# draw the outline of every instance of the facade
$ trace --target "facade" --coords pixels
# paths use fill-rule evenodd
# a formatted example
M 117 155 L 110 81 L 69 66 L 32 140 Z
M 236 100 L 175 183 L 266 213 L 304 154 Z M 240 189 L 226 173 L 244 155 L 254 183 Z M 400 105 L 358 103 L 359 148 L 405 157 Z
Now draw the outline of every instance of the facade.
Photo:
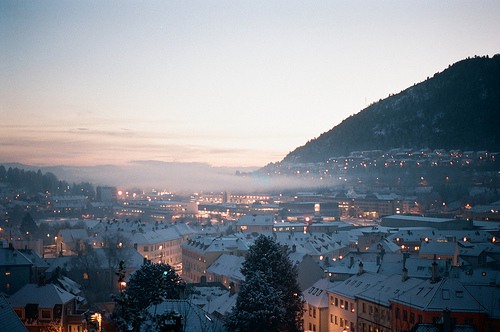
M 9 298 L 10 304 L 21 320 L 30 332 L 40 332 L 52 328 L 58 328 L 63 332 L 74 332 L 83 331 L 83 317 L 82 313 L 78 313 L 77 301 L 75 296 L 52 284 L 41 285 L 33 284 L 27 284 Z
M 342 282 L 335 282 L 327 291 L 329 298 L 329 327 L 328 331 L 336 332 L 351 331 L 353 332 L 357 330 L 358 323 L 357 302 L 357 295 L 363 291 L 378 284 L 383 281 L 386 277 L 382 275 L 374 273 L 363 272 L 363 267 L 360 263 L 358 274 Z
M 248 216 L 243 216 L 237 221 L 236 225 L 236 229 L 238 232 L 249 233 L 257 232 L 258 233 L 264 233 L 271 232 L 273 228 L 274 222 L 274 217 L 271 215 L 246 215 Z
M 485 323 L 487 320 L 487 311 L 476 299 L 457 279 L 448 278 L 444 278 L 440 280 L 427 280 L 409 290 L 400 296 L 390 299 L 392 310 L 392 331 L 409 331 L 418 323 L 437 323 L 441 318 L 445 309 L 450 312 L 452 321 L 456 324 L 465 325 L 472 325 L 479 331 L 485 331 Z
M 326 291 L 329 284 L 329 279 L 325 278 L 319 280 L 313 285 L 303 292 L 303 297 L 305 302 L 304 309 L 304 330 L 307 332 L 315 331 L 320 332 L 328 332 L 328 295 Z
M 207 272 L 207 282 L 219 282 L 229 289 L 235 292 L 239 291 L 242 283 L 245 279 L 241 272 L 242 265 L 245 260 L 244 256 L 238 256 L 227 254 L 222 254 L 217 260 L 208 267 Z
M 423 282 L 421 279 L 412 279 L 407 277 L 407 271 L 403 269 L 403 275 L 393 275 L 388 277 L 376 285 L 365 290 L 357 295 L 357 314 L 358 312 L 357 329 L 358 332 L 368 332 L 372 331 L 383 332 L 388 332 L 392 331 L 392 313 L 391 304 L 389 300 L 394 297 L 398 297 L 406 291 Z
M 182 272 L 182 254 L 181 245 L 187 238 L 189 234 L 183 234 L 177 231 L 173 226 L 169 228 L 134 234 L 131 240 L 140 255 L 154 263 L 165 263 L 171 265 L 180 275 Z
M 445 218 L 436 218 L 416 216 L 390 215 L 391 216 L 382 217 L 381 225 L 387 227 L 427 227 L 436 229 L 441 230 L 462 230 L 473 229 L 473 225 L 472 220 L 463 219 Z
M 207 270 L 223 253 L 240 256 L 244 256 L 248 250 L 247 244 L 237 237 L 232 236 L 224 237 L 202 236 L 196 236 L 194 237 L 190 237 L 185 243 L 181 244 L 182 252 L 182 262 L 183 266 L 182 277 L 185 281 L 197 283 L 208 278 Z
M 0 248 L 0 293 L 13 294 L 26 284 L 29 283 L 32 277 L 32 264 L 31 260 L 10 245 L 9 248 Z

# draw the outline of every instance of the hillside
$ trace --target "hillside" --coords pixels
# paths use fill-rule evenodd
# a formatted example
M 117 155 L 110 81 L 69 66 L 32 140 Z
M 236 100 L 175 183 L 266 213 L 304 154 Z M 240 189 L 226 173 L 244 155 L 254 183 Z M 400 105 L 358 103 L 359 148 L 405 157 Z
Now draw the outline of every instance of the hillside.
M 500 55 L 496 54 L 493 58 L 483 57 L 471 58 L 458 62 L 423 82 L 415 85 L 397 94 L 375 103 L 304 145 L 294 150 L 284 158 L 282 162 L 317 162 L 324 161 L 331 157 L 348 155 L 353 151 L 376 150 L 388 150 L 394 148 L 412 148 L 478 150 L 500 151 Z

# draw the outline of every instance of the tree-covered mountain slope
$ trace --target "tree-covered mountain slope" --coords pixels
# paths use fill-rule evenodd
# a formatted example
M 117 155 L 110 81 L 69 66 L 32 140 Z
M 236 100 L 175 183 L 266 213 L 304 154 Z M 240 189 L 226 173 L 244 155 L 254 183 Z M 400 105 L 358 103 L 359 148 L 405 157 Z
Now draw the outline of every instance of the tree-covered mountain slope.
M 468 58 L 452 65 L 442 72 L 397 94 L 375 103 L 304 145 L 294 150 L 285 157 L 283 162 L 317 162 L 324 161 L 331 157 L 348 155 L 353 151 L 378 150 L 388 150 L 394 148 L 420 148 L 500 151 L 500 55 L 496 54 L 493 58 L 485 57 Z

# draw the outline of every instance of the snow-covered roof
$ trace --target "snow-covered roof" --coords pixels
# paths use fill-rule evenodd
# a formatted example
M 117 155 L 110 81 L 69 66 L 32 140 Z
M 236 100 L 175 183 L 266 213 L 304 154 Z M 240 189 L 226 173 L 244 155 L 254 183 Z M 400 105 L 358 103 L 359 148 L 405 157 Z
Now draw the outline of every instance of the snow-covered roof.
M 9 301 L 14 308 L 24 308 L 28 304 L 37 304 L 41 308 L 48 308 L 52 309 L 56 304 L 64 304 L 69 302 L 75 298 L 75 295 L 68 292 L 53 284 L 48 284 L 41 286 L 34 284 L 27 284 L 10 297 Z
M 431 312 L 435 311 L 442 312 L 443 308 L 447 308 L 453 312 L 485 312 L 485 309 L 457 279 L 449 278 L 444 278 L 433 284 L 431 280 L 427 280 L 397 297 L 390 300 L 393 302 L 399 303 L 425 311 Z
M 386 276 L 375 273 L 366 272 L 361 274 L 352 276 L 346 280 L 342 282 L 335 283 L 330 287 L 328 288 L 328 292 L 340 295 L 349 298 L 353 299 L 359 293 L 383 281 L 386 277 Z
M 64 229 L 60 230 L 60 235 L 65 242 L 69 242 L 76 241 L 89 238 L 88 237 L 88 233 L 86 229 Z
M 176 312 L 182 316 L 183 332 L 198 332 L 203 331 L 222 332 L 226 331 L 221 320 L 186 300 L 167 300 L 155 306 L 153 305 L 148 308 L 148 311 L 152 314 L 156 313 L 157 314 Z M 141 329 L 141 331 L 148 331 L 148 322 L 146 322 Z
M 225 254 L 223 254 L 207 268 L 207 272 L 213 274 L 226 276 L 233 279 L 242 281 L 246 279 L 241 272 L 241 267 L 246 258 L 240 256 Z
M 414 287 L 423 282 L 421 279 L 409 278 L 403 281 L 402 275 L 396 274 L 395 275 L 389 276 L 381 282 L 359 293 L 358 293 L 357 297 L 373 302 L 381 304 L 388 307 L 390 305 L 389 300 L 402 294 L 406 291 Z
M 236 303 L 237 298 L 237 294 L 228 291 L 223 294 L 213 299 L 202 308 L 211 314 L 224 315 L 233 309 Z
M 238 221 L 237 222 L 238 226 L 272 226 L 274 223 L 274 216 L 272 215 L 246 215 L 241 217 L 240 217 Z
M 305 290 L 302 294 L 305 301 L 306 302 L 311 305 L 318 308 L 328 308 L 328 295 L 326 291 L 331 284 L 328 278 L 322 278 L 315 283 L 310 287 Z
M 27 257 L 20 252 L 19 250 L 11 248 L 0 248 L 0 266 L 11 266 L 15 265 L 19 266 L 24 265 L 32 265 L 32 261 Z
M 420 252 L 419 250 L 419 255 L 443 255 L 452 256 L 458 253 L 458 248 L 456 242 L 441 242 L 433 241 L 427 242 L 423 241 L 421 245 Z
M 0 322 L 2 322 L 0 325 L 0 332 L 28 332 L 27 328 L 23 324 L 19 318 L 7 301 L 4 296 L 0 294 Z

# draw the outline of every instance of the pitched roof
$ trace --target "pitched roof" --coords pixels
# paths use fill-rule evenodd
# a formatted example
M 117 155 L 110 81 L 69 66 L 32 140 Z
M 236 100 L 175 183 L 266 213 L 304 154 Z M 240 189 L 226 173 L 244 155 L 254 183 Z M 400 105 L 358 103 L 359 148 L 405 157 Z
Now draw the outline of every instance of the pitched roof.
M 31 266 L 32 264 L 31 260 L 24 255 L 19 251 L 17 249 L 7 248 L 0 248 L 0 266 L 11 266 L 15 265 L 18 266 L 27 265 Z
M 0 322 L 2 322 L 0 325 L 0 332 L 26 332 L 28 331 L 12 308 L 4 297 L 0 293 Z
M 241 268 L 244 261 L 245 261 L 245 257 L 225 254 L 222 254 L 217 260 L 213 262 L 207 270 L 208 273 L 212 273 L 218 275 L 223 275 L 231 278 L 235 280 L 239 280 L 242 281 L 246 279 L 241 272 Z
M 447 308 L 453 312 L 485 312 L 485 309 L 457 279 L 449 278 L 444 278 L 432 284 L 431 280 L 426 280 L 420 284 L 404 293 L 399 297 L 391 299 L 391 301 L 402 304 L 425 311 L 432 312 L 438 311 L 441 312 L 443 308 Z
M 383 281 L 386 277 L 386 276 L 374 273 L 365 272 L 359 275 L 354 275 L 346 280 L 341 282 L 335 283 L 328 289 L 328 293 L 329 292 L 353 299 L 359 293 Z
M 221 320 L 212 315 L 195 305 L 194 305 L 187 300 L 167 300 L 155 306 L 153 305 L 148 308 L 149 313 L 155 313 L 157 314 L 175 312 L 182 316 L 183 331 L 188 332 L 211 331 L 217 332 L 218 331 L 223 332 L 225 329 Z
M 390 306 L 389 300 L 395 297 L 399 296 L 408 290 L 414 287 L 423 282 L 421 279 L 408 278 L 404 282 L 401 275 L 396 274 L 391 276 L 390 276 L 381 282 L 359 293 L 357 297 L 386 306 Z
M 22 308 L 29 304 L 38 304 L 40 308 L 53 308 L 57 304 L 64 304 L 74 299 L 75 295 L 65 291 L 54 284 L 47 284 L 43 286 L 39 286 L 36 284 L 27 284 L 11 296 L 9 300 L 13 308 Z
M 305 301 L 309 304 L 318 308 L 328 308 L 328 295 L 326 291 L 330 284 L 331 284 L 328 278 L 324 278 L 319 280 L 310 287 L 303 292 L 303 297 Z

